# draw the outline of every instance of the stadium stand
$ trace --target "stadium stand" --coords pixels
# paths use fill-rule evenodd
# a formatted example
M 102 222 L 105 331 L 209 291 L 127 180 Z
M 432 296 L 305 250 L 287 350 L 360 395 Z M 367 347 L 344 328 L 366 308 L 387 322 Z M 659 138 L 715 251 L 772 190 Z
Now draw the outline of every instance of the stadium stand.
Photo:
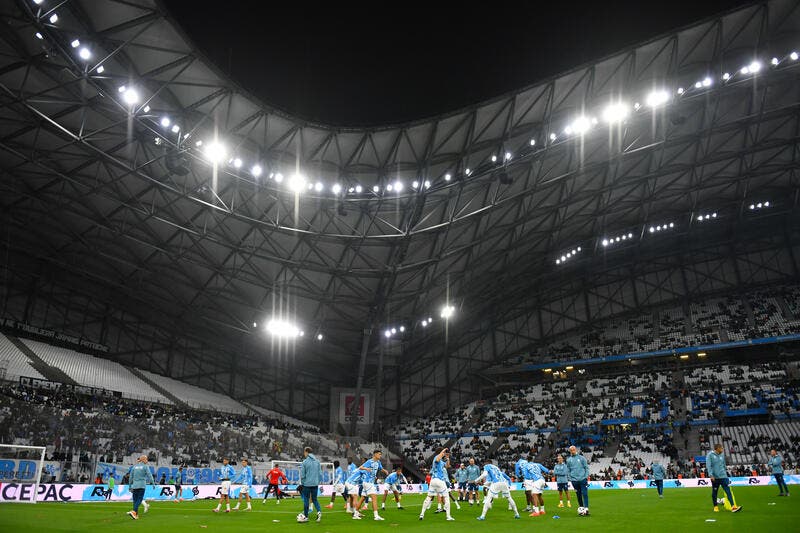
M 0 378 L 10 381 L 15 381 L 22 377 L 32 377 L 44 380 L 44 376 L 34 369 L 29 359 L 11 342 L 4 335 L 0 334 L 0 369 L 5 369 L 5 375 Z

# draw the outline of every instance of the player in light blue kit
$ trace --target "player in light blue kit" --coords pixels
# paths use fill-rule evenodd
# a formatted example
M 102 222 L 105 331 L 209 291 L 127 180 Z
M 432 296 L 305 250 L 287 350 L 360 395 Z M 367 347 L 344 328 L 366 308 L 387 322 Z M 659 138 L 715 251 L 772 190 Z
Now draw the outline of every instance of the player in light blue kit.
M 155 481 L 149 468 L 147 465 L 148 459 L 146 455 L 141 455 L 137 460 L 137 464 L 133 465 L 128 471 L 129 483 L 129 489 L 132 495 L 133 501 L 133 510 L 126 513 L 134 520 L 138 520 L 138 509 L 141 503 L 144 505 L 145 514 L 148 510 L 150 505 L 143 501 L 147 483 L 155 487 Z
M 521 456 L 514 466 L 515 479 L 522 484 L 526 498 L 526 506 L 523 511 L 530 512 L 533 506 L 533 497 L 530 488 L 530 484 L 528 483 L 525 475 L 527 466 L 527 460 L 522 457 Z
M 557 457 L 557 462 L 552 472 L 555 474 L 556 478 L 557 489 L 559 493 L 559 508 L 564 508 L 564 503 L 563 498 L 566 494 L 567 503 L 567 507 L 571 508 L 571 504 L 568 479 L 568 470 L 567 466 L 564 462 L 563 456 L 559 454 Z
M 384 480 L 385 488 L 383 501 L 381 505 L 381 510 L 385 509 L 385 503 L 390 490 L 392 491 L 399 511 L 404 509 L 401 504 L 402 490 L 402 484 L 409 484 L 403 473 L 402 466 L 398 465 L 395 469 L 395 471 L 389 474 Z
M 253 476 L 252 469 L 249 465 L 247 459 L 242 459 L 241 462 L 242 468 L 240 472 L 231 482 L 234 484 L 241 482 L 242 486 L 240 490 L 236 506 L 232 509 L 235 511 L 239 510 L 242 498 L 244 495 L 246 497 L 247 505 L 246 511 L 252 510 L 250 491 L 253 481 Z
M 345 489 L 348 495 L 348 507 L 347 512 L 353 514 L 352 518 L 357 520 L 362 518 L 362 516 L 359 512 L 359 491 L 362 485 L 362 479 L 366 472 L 354 467 L 352 472 L 348 477 L 345 483 Z
M 652 473 L 654 482 L 656 486 L 659 498 L 663 498 L 663 483 L 665 478 L 666 472 L 664 467 L 658 461 L 654 461 L 651 466 Z
M 526 465 L 525 471 L 526 487 L 530 487 L 533 502 L 532 511 L 530 515 L 535 517 L 546 514 L 542 493 L 546 486 L 546 481 L 543 475 L 551 473 L 551 471 L 539 463 L 529 461 Z
M 334 475 L 331 499 L 330 503 L 325 507 L 331 510 L 334 506 L 335 498 L 337 493 L 342 494 L 348 504 L 344 486 L 347 476 L 344 470 L 340 465 L 340 463 L 337 459 L 334 463 Z
M 377 484 L 377 475 L 379 471 L 387 475 L 389 474 L 383 467 L 381 462 L 382 450 L 374 450 L 372 459 L 365 461 L 359 469 L 362 473 L 361 485 L 362 491 L 362 497 L 356 509 L 359 509 L 365 498 L 369 497 L 372 503 L 374 520 L 379 521 L 385 520 L 378 514 L 378 504 L 377 497 L 378 493 Z
M 430 507 L 435 498 L 443 497 L 443 502 L 446 515 L 448 521 L 453 521 L 450 511 L 450 502 L 449 493 L 447 485 L 448 479 L 447 471 L 446 467 L 449 460 L 449 450 L 443 447 L 434 458 L 430 474 L 431 478 L 428 495 L 423 502 L 419 520 L 423 520 L 425 513 Z
M 771 467 L 773 477 L 774 476 L 780 492 L 778 496 L 789 496 L 789 490 L 784 480 L 784 470 L 782 466 L 783 460 L 781 456 L 777 454 L 777 450 L 773 449 L 770 452 L 770 456 L 768 460 L 768 466 Z
M 231 483 L 231 479 L 235 476 L 235 470 L 229 463 L 229 458 L 223 458 L 223 465 L 220 469 L 220 478 L 221 482 L 220 493 L 220 499 L 217 507 L 212 511 L 219 512 L 223 501 L 226 505 L 225 513 L 231 512 L 229 495 Z
M 490 462 L 485 464 L 483 474 L 475 481 L 488 485 L 488 492 L 485 498 L 481 515 L 477 519 L 482 521 L 484 520 L 493 500 L 502 494 L 508 501 L 510 506 L 510 510 L 513 510 L 515 519 L 519 519 L 520 517 L 516 504 L 510 493 L 511 480 L 508 475 L 503 472 L 495 465 Z
M 470 506 L 472 506 L 474 502 L 478 504 L 478 485 L 476 481 L 482 471 L 476 463 L 474 458 L 469 458 L 469 464 L 466 468 L 467 476 L 467 486 L 469 502 Z

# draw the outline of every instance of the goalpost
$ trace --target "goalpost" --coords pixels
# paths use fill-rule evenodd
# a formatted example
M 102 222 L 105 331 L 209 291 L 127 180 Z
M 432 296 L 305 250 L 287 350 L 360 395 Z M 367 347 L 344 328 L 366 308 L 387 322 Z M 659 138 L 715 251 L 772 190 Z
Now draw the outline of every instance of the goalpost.
M 289 485 L 298 485 L 300 482 L 300 473 L 302 462 L 290 461 L 273 460 L 270 464 L 270 469 L 277 467 L 281 469 L 285 473 Z M 334 475 L 334 467 L 333 463 L 327 462 L 320 463 L 322 473 L 320 485 L 329 485 L 333 483 Z
M 4 489 L 0 493 L 0 502 L 25 503 L 36 503 L 40 484 L 46 448 L 41 446 L 29 446 L 0 444 L 0 482 Z

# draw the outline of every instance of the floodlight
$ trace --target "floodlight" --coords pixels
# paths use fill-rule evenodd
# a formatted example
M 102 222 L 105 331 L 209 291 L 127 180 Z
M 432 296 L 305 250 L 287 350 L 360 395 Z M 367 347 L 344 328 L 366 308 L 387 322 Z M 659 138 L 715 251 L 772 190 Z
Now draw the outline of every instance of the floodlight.
M 290 178 L 288 184 L 290 189 L 296 193 L 300 193 L 304 189 L 306 188 L 307 183 L 305 177 L 295 172 Z
M 374 193 L 378 193 L 380 189 L 378 185 L 374 185 L 372 189 Z
M 551 133 L 550 136 L 549 135 L 551 141 L 555 141 L 557 139 L 557 135 L 555 133 Z
M 396 181 L 394 185 L 394 187 L 395 191 L 399 193 L 400 192 L 402 191 L 404 186 L 402 182 L 400 181 Z
M 725 81 L 729 80 L 731 76 L 730 73 L 726 72 L 725 72 L 722 77 Z
M 779 61 L 777 57 L 773 57 L 771 60 L 771 64 L 774 66 L 777 66 L 779 63 Z
M 769 201 L 764 202 L 764 207 L 769 207 L 770 204 Z
M 577 251 L 580 252 L 581 251 L 581 247 L 579 247 L 581 246 L 577 247 Z
M 418 181 L 413 181 L 412 183 L 412 187 L 413 189 L 417 189 L 419 185 Z
M 167 117 L 163 117 L 160 121 L 161 126 L 167 128 L 165 127 L 169 127 L 171 123 L 171 120 Z
M 357 185 L 355 188 L 355 192 L 360 194 L 363 190 L 362 186 L 361 185 Z
M 492 155 L 491 157 L 491 161 L 496 163 L 497 159 L 496 155 Z
M 202 146 L 203 143 L 202 140 L 198 140 L 197 142 L 196 140 L 195 146 L 198 147 Z
M 654 233 L 655 231 L 655 229 L 652 225 L 649 229 L 650 234 L 651 233 Z
M 251 172 L 254 177 L 259 177 L 262 173 L 262 168 L 260 165 L 256 164 L 251 168 Z
M 348 187 L 348 193 L 352 193 L 356 190 L 355 189 L 354 187 L 350 187 L 349 189 Z
M 401 331 L 399 332 L 404 332 L 405 330 L 405 326 L 400 326 L 399 330 Z
M 446 182 L 447 181 L 450 181 L 452 176 L 448 173 L 449 174 L 446 174 L 444 178 Z
M 180 130 L 180 126 L 176 124 L 172 126 L 171 131 L 174 133 L 178 133 Z M 241 160 L 237 160 L 239 161 L 239 165 L 237 167 L 238 169 L 241 165 Z
M 683 87 L 679 87 L 677 90 L 677 94 L 681 95 L 684 94 L 685 91 Z
M 390 338 L 392 334 L 390 330 L 386 330 L 384 333 L 385 337 Z
M 431 184 L 430 181 L 426 180 L 424 183 L 424 185 L 426 189 L 430 188 Z
M 535 139 L 531 139 L 530 142 L 530 146 L 535 146 L 536 142 Z
M 79 53 L 79 57 L 84 60 L 88 60 L 90 59 L 92 55 L 89 49 L 85 47 L 84 47 L 80 49 Z
M 465 174 L 468 176 L 471 175 L 471 171 L 470 168 L 466 168 L 465 170 Z
M 207 158 L 213 163 L 218 163 L 224 160 L 227 154 L 227 150 L 225 146 L 219 142 L 215 141 L 207 145 L 204 152 Z
M 511 159 L 512 155 L 510 152 L 506 152 L 505 155 L 505 160 L 507 160 Z
M 397 332 L 396 328 L 391 328 L 391 333 L 394 334 Z
M 393 188 L 392 184 L 387 184 L 386 189 L 386 190 L 390 192 L 394 189 Z
M 791 52 L 789 58 L 790 56 L 791 60 L 796 61 L 798 58 L 799 57 L 797 52 Z
M 422 320 L 421 324 L 423 327 L 427 327 L 428 323 L 426 320 Z
M 338 194 L 341 192 L 342 188 L 340 184 L 337 183 L 332 186 L 332 191 L 334 194 Z
M 746 66 L 744 67 L 742 67 L 740 71 L 743 74 L 748 74 L 750 72 L 748 67 Z
M 602 242 L 602 246 L 608 246 L 609 242 L 608 239 L 603 239 Z
M 669 101 L 669 93 L 664 90 L 655 90 L 648 95 L 646 100 L 646 104 L 650 107 L 656 107 L 664 104 Z
M 80 46 L 80 41 L 77 39 L 76 39 L 71 42 L 71 44 L 72 48 L 76 48 Z
M 35 35 L 35 37 L 41 40 L 43 40 L 43 36 L 40 32 L 36 32 Z
M 616 103 L 610 104 L 604 109 L 602 114 L 603 120 L 610 124 L 611 124 L 623 121 L 629 114 L 630 110 L 627 104 L 619 102 L 621 103 Z
M 752 203 L 749 207 L 750 210 L 754 210 L 755 209 L 755 205 L 753 204 Z
M 762 64 L 758 61 L 753 61 L 749 66 L 749 71 L 754 74 L 758 72 L 761 68 Z
M 556 259 L 555 263 L 558 265 L 558 263 L 559 265 L 561 261 L 560 259 Z
M 446 306 L 442 308 L 440 315 L 441 317 L 445 319 L 449 319 L 454 313 L 455 309 L 453 306 L 447 305 Z
M 55 12 L 49 19 L 49 21 L 51 24 L 55 24 L 58 20 L 58 16 Z
M 695 83 L 695 88 L 699 89 L 700 88 L 702 87 L 702 82 L 699 81 Z
M 303 332 L 294 324 L 285 320 L 275 319 L 271 319 L 266 326 L 267 331 L 274 336 L 285 338 L 295 338 L 303 335 Z
M 314 187 L 314 189 L 316 192 L 320 192 L 322 191 L 324 187 L 322 183 L 321 182 L 317 182 Z
M 126 104 L 130 105 L 134 105 L 139 102 L 139 95 L 137 91 L 133 88 L 129 88 L 124 91 L 123 96 L 123 100 Z
M 433 319 L 430 317 L 429 316 L 427 320 L 429 324 L 432 323 Z

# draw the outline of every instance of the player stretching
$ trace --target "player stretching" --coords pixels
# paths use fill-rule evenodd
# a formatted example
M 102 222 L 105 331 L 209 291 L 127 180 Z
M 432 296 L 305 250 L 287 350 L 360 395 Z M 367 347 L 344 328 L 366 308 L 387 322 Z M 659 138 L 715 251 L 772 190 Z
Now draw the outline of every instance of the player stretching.
M 359 493 L 361 489 L 363 477 L 367 471 L 355 468 L 352 473 L 348 477 L 345 483 L 345 490 L 348 495 L 347 510 L 348 513 L 352 513 L 352 518 L 355 520 L 363 518 L 359 511 Z
M 489 461 L 484 467 L 484 472 L 476 481 L 480 483 L 484 482 L 488 487 L 488 492 L 485 498 L 481 515 L 477 519 L 482 521 L 484 520 L 493 500 L 502 494 L 509 502 L 510 510 L 513 510 L 515 519 L 519 519 L 520 517 L 516 504 L 510 493 L 510 489 L 511 481 L 508 475 L 503 472 L 496 466 Z
M 325 507 L 331 510 L 334 506 L 335 498 L 337 493 L 342 494 L 346 501 L 344 485 L 346 478 L 344 470 L 340 467 L 340 463 L 337 459 L 334 463 L 334 475 L 331 499 L 330 503 Z
M 385 483 L 385 488 L 383 500 L 381 505 L 381 509 L 384 510 L 387 497 L 390 491 L 392 491 L 398 508 L 400 510 L 404 509 L 401 504 L 402 488 L 402 484 L 409 484 L 402 471 L 402 466 L 396 466 L 395 471 L 389 474 L 384 481 Z
M 707 455 L 706 460 L 706 466 L 712 485 L 712 499 L 714 512 L 719 512 L 719 508 L 717 502 L 718 488 L 722 487 L 731 505 L 731 512 L 735 513 L 740 511 L 742 507 L 735 505 L 734 499 L 729 486 L 729 481 L 723 449 L 722 443 L 718 443 L 714 446 L 714 450 Z
M 137 463 L 128 470 L 129 487 L 133 500 L 133 510 L 126 513 L 134 520 L 138 520 L 138 507 L 143 504 L 145 514 L 149 509 L 149 505 L 143 501 L 147 483 L 155 487 L 155 481 L 147 464 L 148 460 L 147 455 L 143 455 L 138 458 Z
M 443 498 L 446 515 L 448 521 L 452 521 L 455 519 L 451 516 L 450 509 L 450 500 L 448 496 L 449 492 L 447 486 L 447 474 L 446 465 L 449 458 L 449 452 L 447 448 L 442 448 L 433 460 L 431 472 L 431 478 L 428 495 L 423 502 L 419 520 L 423 520 L 425 512 L 429 509 L 434 499 Z
M 238 512 L 241 502 L 243 496 L 246 496 L 247 506 L 246 510 L 252 510 L 250 491 L 252 485 L 253 479 L 252 469 L 249 465 L 247 459 L 242 459 L 241 462 L 242 468 L 240 472 L 232 482 L 233 483 L 237 483 L 241 479 L 242 486 L 239 492 L 237 503 L 233 510 Z
M 278 467 L 276 466 L 267 473 L 268 483 L 268 487 L 264 491 L 264 498 L 262 504 L 265 504 L 270 493 L 270 492 L 274 490 L 276 499 L 276 504 L 280 504 L 282 493 L 279 487 L 279 483 L 283 482 L 285 485 L 289 482 L 284 472 Z
M 526 463 L 525 476 L 526 489 L 530 488 L 532 499 L 532 511 L 529 516 L 538 516 L 546 514 L 542 493 L 546 486 L 546 482 L 543 475 L 551 473 L 551 471 L 539 463 L 531 461 Z
M 223 465 L 220 470 L 221 487 L 220 488 L 220 499 L 217 507 L 212 511 L 219 512 L 223 501 L 226 505 L 225 513 L 231 512 L 229 495 L 231 483 L 231 479 L 235 474 L 235 470 L 229 463 L 228 458 L 223 458 Z
M 571 509 L 571 504 L 568 480 L 568 469 L 565 463 L 563 456 L 559 454 L 557 457 L 557 463 L 554 468 L 553 471 L 556 477 L 557 489 L 559 493 L 559 508 L 564 508 L 564 495 L 566 495 L 567 507 Z
M 372 459 L 365 461 L 359 469 L 363 472 L 361 481 L 362 497 L 359 505 L 368 497 L 372 504 L 374 520 L 379 521 L 385 520 L 378 514 L 378 501 L 377 478 L 378 471 L 389 474 L 383 467 L 381 461 L 382 452 L 379 450 L 374 450 Z
M 478 485 L 476 481 L 480 474 L 481 468 L 476 465 L 474 457 L 469 459 L 469 464 L 466 468 L 467 474 L 467 488 L 469 503 L 471 507 L 474 502 L 478 502 Z

